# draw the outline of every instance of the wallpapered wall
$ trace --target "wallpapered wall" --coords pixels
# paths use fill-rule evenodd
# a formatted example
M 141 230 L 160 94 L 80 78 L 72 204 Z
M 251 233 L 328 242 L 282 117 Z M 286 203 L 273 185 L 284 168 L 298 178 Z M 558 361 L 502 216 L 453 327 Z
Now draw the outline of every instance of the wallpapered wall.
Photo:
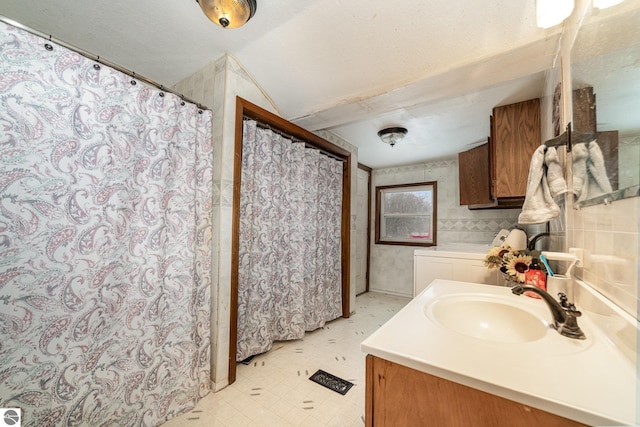
M 374 170 L 372 174 L 372 230 L 375 230 L 375 187 L 379 186 L 433 181 L 437 181 L 437 246 L 460 242 L 489 244 L 500 229 L 504 228 L 508 229 L 517 224 L 519 209 L 470 210 L 465 206 L 459 206 L 458 159 L 449 159 L 398 167 Z M 372 231 L 371 255 L 370 290 L 411 297 L 413 286 L 413 254 L 416 246 L 376 245 Z

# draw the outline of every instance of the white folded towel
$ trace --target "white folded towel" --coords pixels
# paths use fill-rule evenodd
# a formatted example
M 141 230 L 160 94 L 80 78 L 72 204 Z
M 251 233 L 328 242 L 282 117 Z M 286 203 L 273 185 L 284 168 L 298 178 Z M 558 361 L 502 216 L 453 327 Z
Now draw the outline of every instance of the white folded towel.
M 584 201 L 605 194 L 612 192 L 612 188 L 608 178 L 602 152 L 596 140 L 587 143 L 574 145 L 572 150 L 573 178 L 573 191 L 577 201 Z
M 537 224 L 546 222 L 560 215 L 560 209 L 555 202 L 553 197 L 567 191 L 562 169 L 558 159 L 556 149 L 542 145 L 535 150 L 531 160 L 524 204 L 518 219 L 519 224 Z
M 547 167 L 547 171 L 546 175 L 551 195 L 554 198 L 568 191 L 566 181 L 564 177 L 564 172 L 559 160 L 556 148 L 552 147 L 547 147 L 545 154 L 545 163 Z

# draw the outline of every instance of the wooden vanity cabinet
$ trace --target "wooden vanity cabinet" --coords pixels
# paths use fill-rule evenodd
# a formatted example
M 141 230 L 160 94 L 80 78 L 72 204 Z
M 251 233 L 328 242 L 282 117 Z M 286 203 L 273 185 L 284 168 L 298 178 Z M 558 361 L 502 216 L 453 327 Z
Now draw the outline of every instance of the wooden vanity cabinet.
M 488 393 L 412 369 L 368 354 L 366 360 L 366 387 L 365 426 L 370 427 L 433 426 L 464 427 L 472 426 L 478 427 L 514 426 L 525 427 L 562 427 L 585 426 L 580 423 Z
M 494 108 L 490 121 L 490 135 L 488 143 L 459 154 L 460 205 L 468 205 L 470 209 L 493 208 L 517 208 L 522 206 L 526 192 L 529 168 L 532 156 L 536 148 L 542 143 L 540 124 L 540 99 L 533 99 L 527 101 Z

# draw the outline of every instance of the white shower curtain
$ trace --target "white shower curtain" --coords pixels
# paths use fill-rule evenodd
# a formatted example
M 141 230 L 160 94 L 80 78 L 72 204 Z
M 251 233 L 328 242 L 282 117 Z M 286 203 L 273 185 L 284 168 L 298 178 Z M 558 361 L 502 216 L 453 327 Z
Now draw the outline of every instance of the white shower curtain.
M 135 82 L 131 77 L 21 30 L 0 22 L 0 407 L 20 407 L 23 411 L 23 426 L 153 426 L 190 408 L 209 391 L 210 260 L 212 171 L 211 114 L 174 96 Z
M 236 361 L 270 350 L 273 341 L 303 338 L 305 332 L 322 327 L 326 322 L 342 315 L 341 248 L 342 186 L 342 163 L 305 147 L 303 143 L 293 142 L 270 130 L 261 128 L 254 120 L 245 120 L 243 132 L 242 176 L 241 182 L 237 344 Z

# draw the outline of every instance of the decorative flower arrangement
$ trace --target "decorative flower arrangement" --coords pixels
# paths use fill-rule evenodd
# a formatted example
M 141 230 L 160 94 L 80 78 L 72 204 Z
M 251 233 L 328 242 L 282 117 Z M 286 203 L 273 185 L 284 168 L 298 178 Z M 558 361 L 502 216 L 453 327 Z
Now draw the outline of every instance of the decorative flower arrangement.
M 489 268 L 497 268 L 506 276 L 507 280 L 517 283 L 524 283 L 526 272 L 534 261 L 539 265 L 541 270 L 546 274 L 546 269 L 544 265 L 540 260 L 540 251 L 532 251 L 527 249 L 517 250 L 512 248 L 505 244 L 504 246 L 492 247 L 485 257 L 484 264 Z

